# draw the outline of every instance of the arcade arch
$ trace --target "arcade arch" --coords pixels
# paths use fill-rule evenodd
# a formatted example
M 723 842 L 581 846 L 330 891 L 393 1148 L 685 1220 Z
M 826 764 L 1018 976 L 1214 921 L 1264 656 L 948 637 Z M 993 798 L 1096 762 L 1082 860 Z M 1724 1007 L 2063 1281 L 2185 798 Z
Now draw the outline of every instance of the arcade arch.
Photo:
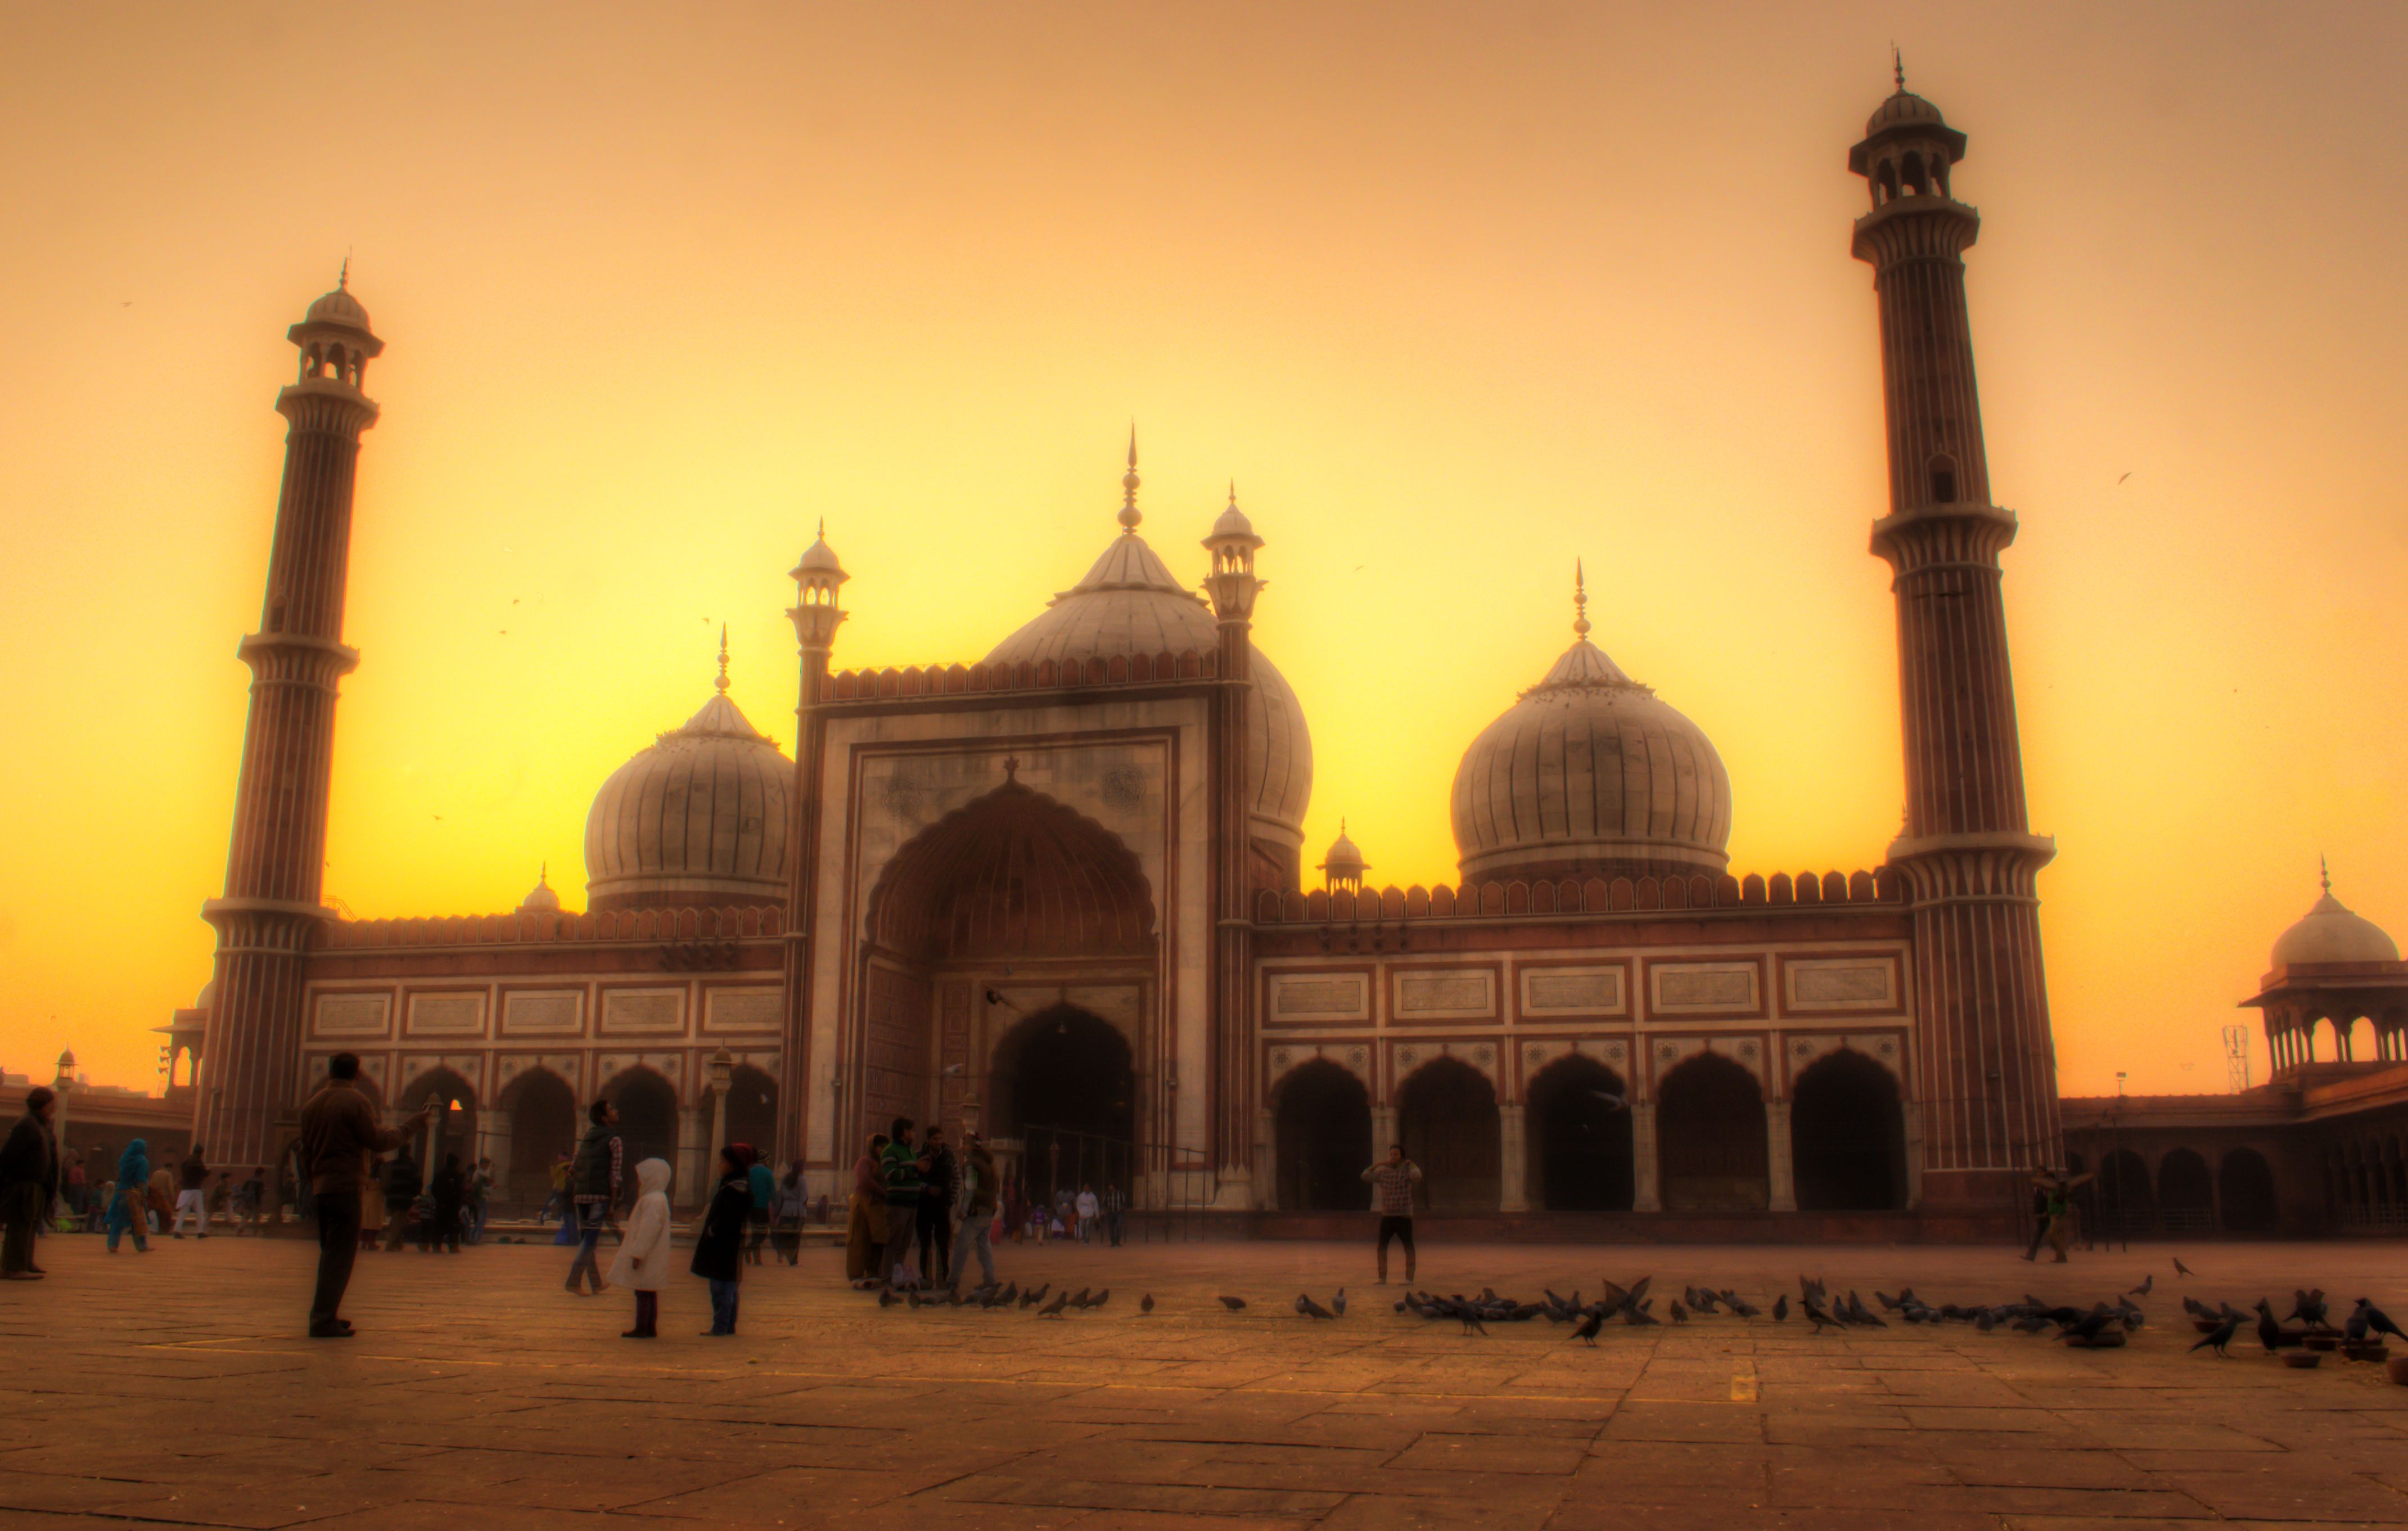
M 1627 1085 L 1616 1073 L 1595 1060 L 1574 1053 L 1555 1061 L 1531 1080 L 1526 1089 L 1526 1180 L 1536 1204 L 1549 1210 L 1629 1210 L 1634 1204 L 1633 1118 L 1627 1107 Z
M 1896 1076 L 1862 1052 L 1845 1048 L 1819 1058 L 1798 1077 L 1792 1088 L 1791 1137 L 1797 1206 L 1802 1210 L 1865 1211 L 1903 1208 L 1907 1190 L 1904 1113 Z
M 1423 1192 L 1428 1210 L 1438 1212 L 1497 1211 L 1501 1200 L 1499 1114 L 1495 1089 L 1486 1076 L 1457 1059 L 1442 1055 L 1425 1064 L 1405 1080 L 1397 1096 L 1398 1133 L 1409 1157 L 1424 1170 Z
M 1733 1060 L 1703 1052 L 1680 1063 L 1659 1082 L 1656 1094 L 1662 1205 L 1669 1210 L 1761 1210 L 1770 1204 L 1769 1142 L 1761 1088 L 1755 1075 Z
M 578 1137 L 579 1113 L 573 1090 L 562 1077 L 547 1067 L 538 1066 L 527 1069 L 504 1089 L 499 1103 L 510 1126 L 508 1162 L 497 1166 L 503 1199 L 521 1208 L 540 1209 L 551 1195 L 551 1171 L 557 1159 L 573 1154 Z
M 1357 1075 L 1326 1059 L 1313 1059 L 1284 1075 L 1273 1087 L 1277 1206 L 1283 1210 L 1360 1211 L 1369 1206 L 1369 1191 L 1361 1179 L 1364 1169 L 1386 1152 L 1372 1142 L 1372 1116 L 1368 1090 Z

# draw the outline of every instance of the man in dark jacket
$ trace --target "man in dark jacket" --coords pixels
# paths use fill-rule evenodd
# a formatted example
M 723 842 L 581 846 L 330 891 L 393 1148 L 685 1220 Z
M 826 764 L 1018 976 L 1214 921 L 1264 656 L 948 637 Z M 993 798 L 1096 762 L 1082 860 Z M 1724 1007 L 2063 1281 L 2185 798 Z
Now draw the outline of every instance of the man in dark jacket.
M 907 1117 L 896 1117 L 892 1123 L 889 1145 L 882 1151 L 881 1165 L 886 1217 L 885 1243 L 881 1252 L 882 1274 L 885 1285 L 896 1286 L 899 1268 L 910 1257 L 915 1234 L 922 1180 L 929 1166 L 921 1149 L 913 1141 L 914 1123 Z
M 0 1234 L 0 1276 L 16 1281 L 39 1280 L 45 1273 L 33 1259 L 36 1230 L 57 1196 L 61 1158 L 50 1123 L 56 1111 L 56 1094 L 47 1087 L 36 1087 L 27 1093 L 24 1115 L 13 1125 L 0 1152 L 0 1223 L 5 1223 L 5 1234 Z
M 597 1266 L 598 1240 L 622 1189 L 625 1146 L 614 1128 L 619 1119 L 614 1106 L 607 1099 L 596 1099 L 589 1109 L 590 1129 L 577 1150 L 570 1172 L 570 1188 L 579 1226 L 579 1252 L 573 1261 L 566 1284 L 568 1292 L 579 1293 L 586 1277 L 591 1277 L 591 1294 L 599 1295 L 604 1283 Z
M 178 1195 L 176 1203 L 172 1237 L 181 1240 L 184 1221 L 188 1213 L 195 1220 L 200 1238 L 208 1238 L 208 1188 L 209 1173 L 202 1145 L 195 1143 L 179 1165 L 178 1172 Z
M 942 1126 L 932 1123 L 927 1132 L 924 1152 L 926 1166 L 916 1214 L 916 1235 L 924 1286 L 951 1286 L 950 1267 L 957 1191 L 956 1162 L 945 1144 Z
M 957 1291 L 973 1254 L 981 1265 L 984 1285 L 995 1285 L 996 1277 L 992 1252 L 992 1226 L 997 1210 L 999 1184 L 996 1162 L 976 1128 L 965 1128 L 963 1155 L 959 1161 L 959 1222 L 953 1233 L 951 1284 Z
M 378 1123 L 376 1109 L 355 1085 L 360 1061 L 351 1053 L 338 1053 L 329 1061 L 328 1080 L 301 1109 L 296 1153 L 300 1173 L 310 1187 L 320 1237 L 320 1258 L 308 1333 L 313 1338 L 348 1338 L 353 1330 L 337 1313 L 358 1251 L 368 1155 L 402 1146 L 410 1128 L 385 1128 Z M 431 1098 L 420 1123 L 436 1108 Z
M 385 1168 L 382 1186 L 387 1225 L 384 1250 L 391 1252 L 402 1250 L 413 1206 L 423 1186 L 421 1168 L 413 1157 L 409 1139 L 405 1136 Z M 430 1113 L 437 1108 L 431 1095 L 425 1111 Z

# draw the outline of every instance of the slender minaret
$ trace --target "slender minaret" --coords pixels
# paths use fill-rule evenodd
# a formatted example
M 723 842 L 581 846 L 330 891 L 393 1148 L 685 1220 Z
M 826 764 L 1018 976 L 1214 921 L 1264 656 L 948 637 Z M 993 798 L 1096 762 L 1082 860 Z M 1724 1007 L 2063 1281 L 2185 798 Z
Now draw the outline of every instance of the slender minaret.
M 260 628 L 237 648 L 253 676 L 223 897 L 207 902 L 202 913 L 218 933 L 213 1005 L 208 1018 L 194 1133 L 216 1164 L 271 1165 L 281 1148 L 279 1126 L 297 1107 L 303 954 L 329 915 L 321 903 L 335 710 L 339 679 L 356 666 L 358 653 L 341 642 L 356 460 L 361 433 L 377 422 L 379 408 L 361 393 L 366 362 L 382 351 L 363 307 L 347 290 L 347 266 L 337 290 L 316 300 L 287 336 L 300 351 L 299 379 L 280 391 L 276 407 L 291 422 Z
M 1950 174 L 1967 141 L 1928 101 L 1905 91 L 1900 68 L 1897 91 L 1877 108 L 1848 163 L 1871 187 L 1872 209 L 1856 222 L 1852 251 L 1876 269 L 1891 489 L 1889 514 L 1873 523 L 1871 549 L 1894 566 L 1906 793 L 1905 824 L 1889 858 L 1907 877 L 1913 900 L 1917 1098 L 1922 1143 L 1921 1209 L 1930 1217 L 2002 1218 L 2028 1194 L 2027 1171 L 2060 1157 L 2056 1077 L 2037 917 L 2036 872 L 2055 855 L 2054 840 L 2028 833 L 2001 588 L 2000 554 L 2016 535 L 2016 517 L 1991 503 L 1961 261 L 1980 229 L 1977 211 L 1952 197 Z
M 820 832 L 819 791 L 825 748 L 825 720 L 822 706 L 835 635 L 848 615 L 838 605 L 840 587 L 850 578 L 824 538 L 824 520 L 815 539 L 791 574 L 797 586 L 797 605 L 787 612 L 796 626 L 800 662 L 797 742 L 792 823 L 797 826 L 791 864 L 792 876 L 784 929 L 784 1015 L 781 1107 L 774 1162 L 781 1165 L 808 1157 L 810 1149 L 810 1112 L 816 1087 L 812 1071 L 810 1005 L 813 970 L 811 938 Z
M 1254 575 L 1254 554 L 1263 543 L 1238 505 L 1232 484 L 1229 502 L 1203 543 L 1212 562 L 1207 583 L 1217 622 L 1217 680 L 1212 694 L 1210 746 L 1212 904 L 1216 923 L 1211 990 L 1212 1067 L 1209 1108 L 1214 1138 L 1212 1162 L 1221 1178 L 1224 1204 L 1253 1208 L 1254 1196 L 1253 1172 L 1257 1123 L 1250 926 L 1251 805 L 1247 794 L 1249 708 L 1255 704 L 1251 679 L 1251 615 L 1263 582 Z M 1128 487 L 1135 491 L 1135 452 L 1133 436 Z

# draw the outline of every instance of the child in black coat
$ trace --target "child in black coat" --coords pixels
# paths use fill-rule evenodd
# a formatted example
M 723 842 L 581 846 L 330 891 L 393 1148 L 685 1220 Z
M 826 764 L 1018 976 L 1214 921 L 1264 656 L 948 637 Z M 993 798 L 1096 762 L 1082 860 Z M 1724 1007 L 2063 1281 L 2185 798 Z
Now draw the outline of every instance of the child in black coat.
M 743 1247 L 752 1200 L 748 1184 L 750 1153 L 740 1146 L 731 1145 L 720 1151 L 718 1185 L 704 1215 L 690 1268 L 693 1274 L 708 1280 L 712 1308 L 712 1327 L 704 1333 L 712 1337 L 735 1335 Z

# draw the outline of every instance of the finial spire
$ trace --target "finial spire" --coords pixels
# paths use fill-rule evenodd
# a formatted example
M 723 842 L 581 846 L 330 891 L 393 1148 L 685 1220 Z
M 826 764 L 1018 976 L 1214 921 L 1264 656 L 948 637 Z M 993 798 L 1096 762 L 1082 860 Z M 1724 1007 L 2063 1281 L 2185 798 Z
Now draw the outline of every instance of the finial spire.
M 1582 561 L 1576 558 L 1575 619 L 1573 629 L 1578 637 L 1585 639 L 1591 630 L 1591 624 L 1585 615 L 1586 597 L 1584 584 L 1584 571 Z
M 717 692 L 724 695 L 729 688 L 727 670 L 729 658 L 727 644 L 727 626 L 724 622 L 718 656 L 719 673 L 715 684 Z
M 1118 521 L 1126 534 L 1133 535 L 1143 518 L 1136 507 L 1136 494 L 1140 482 L 1137 468 L 1137 445 L 1135 428 L 1132 421 L 1127 455 L 1127 469 L 1122 480 L 1124 491 L 1124 505 L 1118 515 Z
M 347 291 L 348 276 L 348 267 L 351 254 L 348 249 L 338 275 L 338 291 Z
M 2329 864 L 2326 857 L 2320 852 L 2319 861 L 2321 892 L 2329 895 L 2330 888 Z
M 539 886 L 548 886 L 548 859 L 546 861 L 539 863 Z
M 1902 58 L 1899 46 L 1893 42 L 1893 54 L 1894 75 L 1897 90 L 1901 93 L 1905 91 Z

